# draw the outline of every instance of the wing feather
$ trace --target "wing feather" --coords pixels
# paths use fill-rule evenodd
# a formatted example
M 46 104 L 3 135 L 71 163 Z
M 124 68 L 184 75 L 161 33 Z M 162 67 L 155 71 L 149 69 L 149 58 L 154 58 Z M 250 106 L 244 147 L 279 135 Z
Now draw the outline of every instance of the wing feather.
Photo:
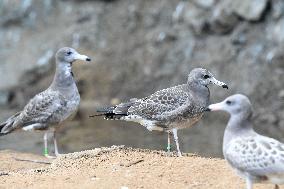
M 173 111 L 181 107 L 188 99 L 188 94 L 186 90 L 186 85 L 180 85 L 178 86 L 161 90 L 156 92 L 148 97 L 141 99 L 137 100 L 128 110 L 128 114 L 131 115 L 138 115 L 144 118 L 150 119 L 158 115 Z
M 255 137 L 239 138 L 233 140 L 229 143 L 224 155 L 230 164 L 234 167 L 242 171 L 248 172 L 254 175 L 262 175 L 279 174 L 284 172 L 284 144 L 274 139 L 263 136 L 259 136 Z
M 19 116 L 18 122 L 21 123 L 22 127 L 30 124 L 37 123 L 51 123 L 51 124 L 60 122 L 60 116 L 58 115 L 62 110 L 62 108 L 66 106 L 67 101 L 65 99 L 60 93 L 56 91 L 46 90 L 41 93 L 37 94 L 34 98 L 31 99 Z

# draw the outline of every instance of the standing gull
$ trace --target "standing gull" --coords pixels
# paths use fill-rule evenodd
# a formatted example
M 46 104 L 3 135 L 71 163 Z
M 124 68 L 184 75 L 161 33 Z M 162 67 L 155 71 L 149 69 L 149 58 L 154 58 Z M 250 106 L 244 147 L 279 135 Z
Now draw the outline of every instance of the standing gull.
M 275 184 L 275 189 L 279 188 L 278 184 L 284 184 L 284 144 L 274 139 L 257 134 L 253 129 L 252 123 L 252 107 L 249 100 L 245 95 L 237 94 L 227 98 L 223 101 L 219 103 L 210 105 L 207 111 L 215 111 L 220 110 L 228 112 L 231 116 L 226 128 L 223 140 L 223 154 L 226 160 L 239 175 L 246 180 L 247 189 L 252 189 L 254 183 L 271 183 Z
M 179 156 L 181 156 L 181 152 L 179 146 L 177 131 L 179 129 L 190 127 L 200 120 L 204 111 L 209 104 L 209 100 L 210 94 L 208 86 L 211 82 L 224 88 L 228 88 L 226 84 L 215 79 L 211 73 L 205 69 L 201 68 L 195 68 L 189 73 L 187 84 L 184 84 L 158 91 L 151 95 L 142 99 L 132 98 L 129 102 L 123 103 L 98 111 L 100 114 L 95 116 L 105 116 L 106 119 L 121 120 L 137 122 L 146 127 L 150 131 L 155 130 L 168 132 L 168 144 L 167 148 L 170 152 L 170 135 L 173 134 Z
M 53 81 L 49 87 L 44 91 L 38 94 L 32 98 L 24 108 L 23 110 L 10 117 L 6 122 L 0 124 L 0 135 L 5 135 L 14 131 L 20 129 L 27 131 L 32 130 L 51 130 L 53 133 L 53 139 L 54 143 L 55 155 L 57 156 L 59 155 L 57 146 L 56 135 L 55 137 L 56 130 L 60 124 L 68 118 L 75 114 L 79 105 L 80 101 L 80 96 L 73 76 L 72 69 L 72 63 L 77 60 L 91 61 L 91 59 L 85 55 L 81 55 L 73 49 L 68 47 L 65 47 L 58 50 L 56 54 L 56 70 L 55 75 Z M 47 141 L 47 137 L 48 131 L 44 135 L 44 155 L 47 157 L 53 157 L 48 155 Z

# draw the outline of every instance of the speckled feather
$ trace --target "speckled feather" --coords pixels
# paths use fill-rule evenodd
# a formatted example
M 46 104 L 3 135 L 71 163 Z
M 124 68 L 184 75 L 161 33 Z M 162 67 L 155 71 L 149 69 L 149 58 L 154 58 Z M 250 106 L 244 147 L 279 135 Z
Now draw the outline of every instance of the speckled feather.
M 17 116 L 14 115 L 13 124 L 8 125 L 2 129 L 2 133 L 8 133 L 16 129 L 22 128 L 37 123 L 35 124 L 39 124 L 35 127 L 33 129 L 39 130 L 48 129 L 49 126 L 58 124 L 66 119 L 75 110 L 67 109 L 68 100 L 58 91 L 54 91 L 49 88 L 49 89 L 38 94 L 33 98 L 29 102 L 24 108 L 23 111 L 19 112 Z M 6 124 L 9 120 L 5 122 Z
M 284 174 L 284 144 L 274 139 L 259 135 L 256 136 L 244 137 L 233 139 L 228 145 L 227 143 L 228 148 L 224 151 L 224 155 L 226 159 L 234 168 L 248 172 L 253 175 L 258 176 L 268 176 L 271 174 Z
M 21 122 L 25 125 L 28 123 L 46 123 L 55 124 L 61 122 L 63 118 L 62 113 L 67 104 L 67 100 L 57 91 L 47 90 L 37 95 L 32 99 L 30 101 L 26 106 L 23 111 L 20 115 Z
M 128 116 L 120 118 L 124 120 L 131 119 L 138 117 L 146 120 L 151 121 L 157 126 L 162 128 L 166 130 L 171 129 L 174 127 L 179 128 L 190 127 L 198 121 L 199 121 L 203 114 L 206 105 L 200 106 L 195 100 L 188 89 L 188 85 L 184 84 L 158 91 L 151 95 L 142 99 L 132 99 L 127 103 L 123 103 L 117 106 L 113 111 L 116 114 L 124 114 Z
M 185 85 L 180 85 L 174 87 L 161 90 L 156 92 L 148 97 L 141 99 L 137 100 L 128 110 L 128 115 L 138 115 L 144 118 L 149 119 L 156 119 L 157 116 L 167 112 L 170 112 L 178 108 L 184 104 L 187 100 L 188 99 L 187 86 Z

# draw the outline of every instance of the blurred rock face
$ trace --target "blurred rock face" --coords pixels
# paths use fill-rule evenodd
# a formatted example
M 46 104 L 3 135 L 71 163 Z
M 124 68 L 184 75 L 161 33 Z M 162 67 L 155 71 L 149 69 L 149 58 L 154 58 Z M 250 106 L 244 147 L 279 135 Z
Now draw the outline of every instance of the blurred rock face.
M 61 46 L 72 46 L 82 53 L 94 57 L 94 63 L 86 65 L 79 62 L 74 65 L 74 72 L 82 97 L 82 104 L 74 127 L 62 132 L 64 136 L 60 142 L 67 151 L 71 151 L 103 145 L 125 144 L 137 147 L 162 149 L 166 135 L 154 132 L 150 133 L 134 124 L 89 120 L 88 115 L 94 112 L 96 107 L 137 97 L 144 97 L 160 89 L 187 82 L 187 75 L 193 67 L 206 67 L 219 79 L 228 83 L 231 90 L 227 91 L 211 85 L 211 102 L 217 102 L 234 93 L 242 93 L 249 96 L 255 109 L 255 124 L 258 131 L 280 139 L 283 137 L 284 103 L 283 99 L 284 81 L 283 43 L 284 29 L 283 1 L 279 0 L 271 1 L 266 0 L 256 1 L 215 0 L 187 1 L 170 0 L 164 1 L 123 0 L 109 1 L 66 1 L 45 0 L 41 1 L 29 0 L 15 1 L 1 0 L 0 5 L 0 92 L 1 120 L 7 117 L 11 112 L 20 110 L 30 97 L 47 87 L 52 80 L 54 69 L 54 54 Z M 196 127 L 180 131 L 183 136 L 182 147 L 185 151 L 198 152 L 205 155 L 220 156 L 222 137 L 227 118 L 223 113 L 212 113 L 206 115 L 201 123 Z M 8 136 L 1 139 L 0 148 L 13 147 Z

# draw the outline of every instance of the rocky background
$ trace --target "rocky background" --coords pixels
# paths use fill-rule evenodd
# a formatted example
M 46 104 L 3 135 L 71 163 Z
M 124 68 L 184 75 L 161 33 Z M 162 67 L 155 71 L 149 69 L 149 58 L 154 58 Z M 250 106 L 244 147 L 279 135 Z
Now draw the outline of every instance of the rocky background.
M 32 96 L 48 87 L 54 74 L 54 54 L 61 46 L 71 46 L 77 49 L 80 53 L 89 55 L 94 60 L 90 65 L 78 62 L 74 66 L 74 72 L 81 95 L 82 102 L 75 120 L 66 124 L 60 132 L 59 145 L 63 152 L 68 152 L 115 144 L 122 144 L 140 148 L 165 149 L 167 138 L 166 133 L 150 132 L 134 123 L 116 122 L 87 118 L 90 114 L 94 113 L 96 108 L 126 100 L 133 97 L 143 97 L 163 88 L 185 83 L 190 70 L 195 67 L 208 68 L 218 79 L 226 82 L 231 90 L 225 90 L 216 86 L 211 86 L 211 102 L 217 102 L 234 93 L 243 93 L 250 97 L 255 110 L 254 121 L 256 130 L 261 133 L 284 141 L 284 21 L 284 0 L 183 0 L 104 0 L 44 0 L 40 1 L 30 0 L 0 0 L 0 117 L 3 121 L 12 114 L 21 109 Z M 179 131 L 181 147 L 185 152 L 196 152 L 202 155 L 221 157 L 222 138 L 228 115 L 223 112 L 205 114 L 204 119 L 195 127 Z M 0 149 L 12 149 L 40 153 L 42 148 L 42 133 L 17 132 L 0 138 Z

